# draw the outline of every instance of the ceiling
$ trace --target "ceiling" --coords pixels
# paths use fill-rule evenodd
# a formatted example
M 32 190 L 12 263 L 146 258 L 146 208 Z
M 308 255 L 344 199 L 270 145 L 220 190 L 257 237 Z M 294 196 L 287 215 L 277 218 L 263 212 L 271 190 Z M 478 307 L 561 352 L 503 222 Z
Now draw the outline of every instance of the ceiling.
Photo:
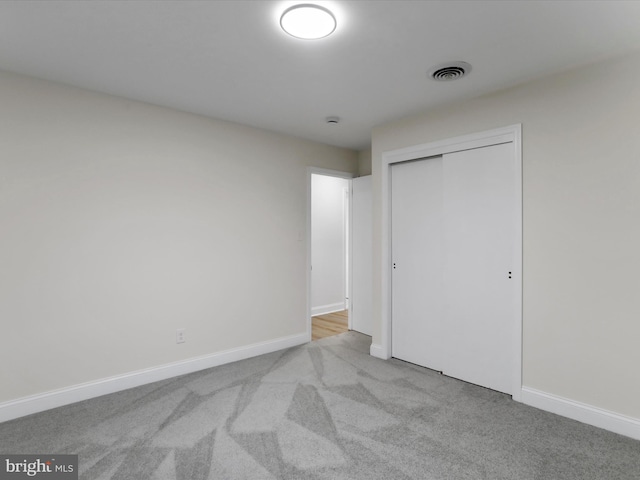
M 506 88 L 539 77 L 640 49 L 640 1 L 451 1 L 218 1 L 24 1 L 0 1 L 0 69 L 275 131 L 330 144 L 360 150 L 370 146 L 371 127 L 446 104 Z M 319 40 L 298 40 L 285 34 L 278 25 L 279 13 L 294 3 L 319 3 L 335 11 L 339 26 L 332 36 Z M 474 67 L 468 76 L 453 82 L 435 82 L 426 75 L 431 66 L 445 61 L 467 61 Z M 326 116 L 340 116 L 339 125 L 325 123 Z

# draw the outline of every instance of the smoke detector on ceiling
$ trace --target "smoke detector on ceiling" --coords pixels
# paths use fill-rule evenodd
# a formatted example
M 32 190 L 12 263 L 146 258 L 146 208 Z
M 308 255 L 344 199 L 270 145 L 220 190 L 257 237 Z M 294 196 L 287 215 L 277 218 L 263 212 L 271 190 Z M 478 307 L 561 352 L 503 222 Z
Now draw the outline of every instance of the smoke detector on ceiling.
M 336 116 L 331 116 L 326 118 L 326 123 L 329 124 L 338 124 L 340 120 L 340 118 Z
M 437 81 L 449 81 L 461 78 L 471 71 L 471 64 L 461 61 L 457 61 L 455 62 L 450 62 L 437 65 L 429 70 L 429 77 Z

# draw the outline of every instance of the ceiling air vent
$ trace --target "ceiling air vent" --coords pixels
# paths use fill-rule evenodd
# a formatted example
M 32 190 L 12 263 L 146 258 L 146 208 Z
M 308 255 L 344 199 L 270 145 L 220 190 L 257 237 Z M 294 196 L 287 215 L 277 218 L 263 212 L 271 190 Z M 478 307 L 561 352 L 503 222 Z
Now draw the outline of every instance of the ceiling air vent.
M 437 81 L 449 81 L 461 78 L 471 71 L 471 65 L 465 62 L 451 62 L 438 65 L 430 69 L 429 74 L 430 77 Z

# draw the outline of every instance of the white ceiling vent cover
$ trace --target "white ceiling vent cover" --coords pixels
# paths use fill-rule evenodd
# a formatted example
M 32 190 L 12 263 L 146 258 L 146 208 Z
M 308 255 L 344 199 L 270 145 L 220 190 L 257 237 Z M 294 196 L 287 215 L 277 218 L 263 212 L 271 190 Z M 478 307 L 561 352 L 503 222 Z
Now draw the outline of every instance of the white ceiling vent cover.
M 430 77 L 437 81 L 449 81 L 461 78 L 471 71 L 471 65 L 468 63 L 460 61 L 456 62 L 450 62 L 438 65 L 430 69 L 429 74 Z

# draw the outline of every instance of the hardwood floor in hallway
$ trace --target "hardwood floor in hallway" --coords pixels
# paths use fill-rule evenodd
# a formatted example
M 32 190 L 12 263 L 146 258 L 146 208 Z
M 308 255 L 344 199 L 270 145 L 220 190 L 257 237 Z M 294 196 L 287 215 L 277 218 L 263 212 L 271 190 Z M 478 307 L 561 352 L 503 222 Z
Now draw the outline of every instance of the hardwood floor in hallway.
M 348 310 L 344 310 L 342 311 L 334 312 L 323 315 L 320 315 L 312 317 L 312 341 L 346 332 L 348 331 Z

